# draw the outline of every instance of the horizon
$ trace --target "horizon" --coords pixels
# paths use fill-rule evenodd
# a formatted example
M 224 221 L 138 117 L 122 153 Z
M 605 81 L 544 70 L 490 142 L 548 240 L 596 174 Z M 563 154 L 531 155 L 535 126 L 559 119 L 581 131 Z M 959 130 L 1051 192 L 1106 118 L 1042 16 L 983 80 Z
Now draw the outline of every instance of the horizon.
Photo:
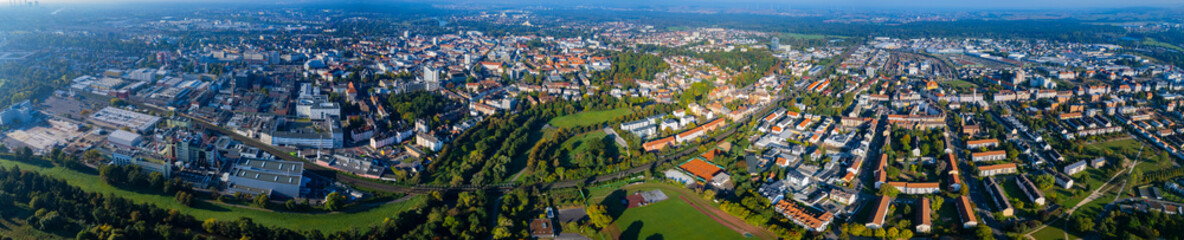
M 147 4 L 154 5 L 166 5 L 179 4 L 188 5 L 283 6 L 305 5 L 408 4 L 450 5 L 457 4 L 471 4 L 487 7 L 501 6 L 506 7 L 528 7 L 532 6 L 555 7 L 588 7 L 642 9 L 681 8 L 705 8 L 723 10 L 767 10 L 784 11 L 821 9 L 826 10 L 849 10 L 862 11 L 895 10 L 930 12 L 955 11 L 1059 11 L 1104 10 L 1140 8 L 1184 9 L 1184 2 L 1171 0 L 1148 0 L 1133 2 L 1097 0 L 1035 0 L 1031 1 L 1017 0 L 1005 0 L 986 2 L 927 0 L 834 0 L 821 2 L 804 0 L 775 1 L 771 0 L 708 1 L 702 0 L 640 1 L 609 0 L 605 1 L 579 0 L 559 2 L 536 0 L 458 2 L 438 0 L 330 1 L 316 0 L 283 0 L 267 2 L 244 2 L 228 0 L 213 0 L 209 1 L 191 0 L 100 0 L 41 0 L 40 4 L 49 7 L 57 7 L 74 4 L 97 5 Z M 31 0 L 12 0 L 18 2 L 35 2 Z M 0 7 L 11 7 L 6 4 Z

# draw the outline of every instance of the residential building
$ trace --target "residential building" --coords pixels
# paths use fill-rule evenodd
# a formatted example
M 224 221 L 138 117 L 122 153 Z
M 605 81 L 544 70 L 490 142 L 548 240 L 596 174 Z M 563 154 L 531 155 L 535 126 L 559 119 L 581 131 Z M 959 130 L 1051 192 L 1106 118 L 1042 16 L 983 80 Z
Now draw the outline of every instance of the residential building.
M 918 207 L 914 210 L 919 212 L 916 213 L 916 232 L 923 233 L 927 233 L 931 231 L 931 213 L 930 200 L 927 198 L 920 198 L 918 202 Z
M 888 213 L 888 209 L 891 202 L 891 199 L 887 196 L 880 196 L 875 203 L 876 203 L 873 214 L 869 215 L 869 219 L 865 226 L 870 229 L 878 229 L 883 227 L 884 219 Z
M 958 209 L 959 216 L 962 222 L 962 227 L 967 229 L 976 227 L 978 224 L 977 217 L 975 216 L 974 207 L 970 200 L 968 196 L 960 196 L 956 198 L 956 205 Z
M 1017 178 L 1017 184 L 1027 197 L 1030 201 L 1038 205 L 1045 205 L 1045 198 L 1043 194 L 1034 184 L 1031 180 L 1024 175 L 1019 175 Z
M 985 187 L 991 200 L 994 202 L 997 208 L 997 212 L 999 212 L 1005 216 L 1012 216 L 1014 213 L 1014 209 L 1008 198 L 1002 188 L 998 184 L 992 177 L 986 177 L 983 181 Z
M 979 176 L 992 176 L 1002 174 L 1011 174 L 1019 172 L 1015 163 L 1005 163 L 1003 164 L 999 164 L 982 166 L 978 166 Z
M 972 153 L 972 161 L 976 162 L 983 161 L 997 161 L 1004 160 L 1008 157 L 1006 151 L 1000 150 L 991 151 Z

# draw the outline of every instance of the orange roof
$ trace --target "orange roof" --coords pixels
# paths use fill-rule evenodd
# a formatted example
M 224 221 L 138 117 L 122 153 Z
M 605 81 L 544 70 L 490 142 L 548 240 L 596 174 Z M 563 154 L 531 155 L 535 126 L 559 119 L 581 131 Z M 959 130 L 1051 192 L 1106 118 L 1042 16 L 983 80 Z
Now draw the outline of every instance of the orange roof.
M 680 167 L 695 176 L 705 180 L 709 180 L 713 177 L 718 173 L 722 171 L 722 169 L 714 165 L 704 161 L 697 159 L 693 159 L 681 165 Z
M 928 198 L 921 198 L 918 208 L 922 211 L 918 214 L 917 213 L 919 225 L 931 225 L 930 206 L 930 202 Z
M 1000 142 L 996 139 L 983 139 L 979 140 L 975 140 L 967 141 L 966 145 L 972 145 L 989 144 L 993 143 L 997 144 Z
M 983 166 L 979 166 L 978 169 L 980 171 L 986 171 L 1004 169 L 1012 168 L 1016 168 L 1018 166 L 1014 163 L 1007 163 L 1003 164 L 1000 164 Z
M 908 183 L 905 188 L 940 188 L 940 184 L 937 182 L 923 182 L 919 183 Z
M 874 214 L 870 216 L 869 223 L 874 224 L 881 226 L 883 225 L 883 221 L 887 213 L 888 208 L 890 203 L 890 200 L 888 196 L 881 196 L 877 202 L 877 207 Z
M 643 146 L 647 151 L 653 151 L 662 149 L 670 145 L 675 141 L 675 137 L 669 137 L 665 138 L 659 139 L 644 143 Z
M 954 175 L 959 174 L 955 155 L 952 153 L 948 153 L 948 164 L 950 168 L 949 172 Z
M 1006 155 L 1006 151 L 1002 150 L 997 150 L 993 151 L 990 151 L 974 153 L 973 152 L 972 157 L 992 156 L 995 155 Z
M 796 220 L 801 223 L 815 229 L 819 229 L 826 223 L 833 219 L 833 214 L 827 211 L 824 211 L 820 214 L 809 211 L 800 207 L 796 203 L 784 200 L 780 200 L 775 206 L 775 209 L 779 211 L 786 216 Z
M 715 156 L 720 153 L 720 150 L 718 149 L 712 149 L 700 155 L 709 161 L 714 161 Z
M 957 206 L 959 210 L 960 216 L 964 223 L 973 222 L 978 222 L 972 208 L 974 207 L 967 196 L 958 196 Z

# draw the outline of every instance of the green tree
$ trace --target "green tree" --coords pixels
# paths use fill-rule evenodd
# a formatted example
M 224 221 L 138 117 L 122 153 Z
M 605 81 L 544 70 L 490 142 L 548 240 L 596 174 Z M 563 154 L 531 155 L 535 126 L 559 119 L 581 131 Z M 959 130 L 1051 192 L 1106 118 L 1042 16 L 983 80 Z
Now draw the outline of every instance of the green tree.
M 342 209 L 344 206 L 346 201 L 346 197 L 336 192 L 334 192 L 327 195 L 324 205 L 325 209 L 331 211 L 336 211 Z
M 591 223 L 593 223 L 598 229 L 603 229 L 610 225 L 612 221 L 612 219 L 607 213 L 606 207 L 604 205 L 596 204 L 590 206 L 586 208 L 586 212 L 588 215 Z
M 900 191 L 896 187 L 886 184 L 882 184 L 879 189 L 877 193 L 878 195 L 883 196 L 887 196 L 891 198 L 895 198 L 899 193 Z
M 267 196 L 263 194 L 258 194 L 254 199 L 254 206 L 265 209 L 269 208 L 270 204 L 270 200 L 269 200 L 268 196 Z

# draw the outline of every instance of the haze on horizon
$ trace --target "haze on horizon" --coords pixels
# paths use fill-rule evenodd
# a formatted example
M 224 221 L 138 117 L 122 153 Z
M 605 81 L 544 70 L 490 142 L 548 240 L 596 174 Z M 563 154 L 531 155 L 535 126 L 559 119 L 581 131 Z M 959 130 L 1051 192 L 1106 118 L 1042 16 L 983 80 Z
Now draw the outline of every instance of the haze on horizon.
M 275 0 L 248 3 L 262 5 L 272 4 L 283 5 L 315 4 L 319 5 L 330 4 L 357 4 L 401 2 L 434 4 L 517 5 L 586 6 L 624 8 L 655 8 L 688 7 L 757 9 L 833 8 L 872 10 L 876 9 L 937 10 L 959 9 L 966 10 L 1010 9 L 1017 10 L 1087 9 L 1107 8 L 1166 7 L 1171 8 L 1184 7 L 1184 0 L 1130 0 L 1126 1 L 1104 0 L 931 0 L 576 0 L 564 1 L 542 0 L 473 0 L 463 1 L 441 0 L 342 0 L 338 1 L 320 0 Z M 223 4 L 244 3 L 240 1 L 230 0 L 47 0 L 41 0 L 41 4 L 111 4 L 134 3 L 160 3 Z

